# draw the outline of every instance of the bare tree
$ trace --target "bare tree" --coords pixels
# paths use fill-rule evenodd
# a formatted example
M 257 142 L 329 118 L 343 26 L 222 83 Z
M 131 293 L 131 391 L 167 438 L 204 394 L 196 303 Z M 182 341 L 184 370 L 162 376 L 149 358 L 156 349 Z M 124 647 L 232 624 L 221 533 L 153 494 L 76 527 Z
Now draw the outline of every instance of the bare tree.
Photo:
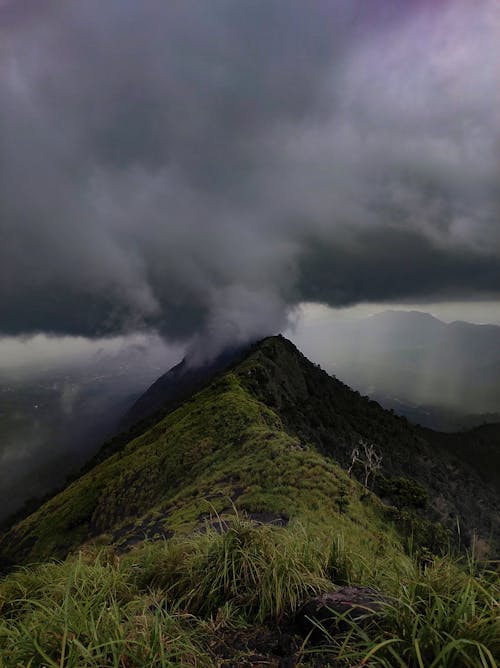
M 360 452 L 358 447 L 353 447 L 351 451 L 351 457 L 350 464 L 348 468 L 348 473 L 350 477 L 352 474 L 353 469 L 356 463 L 360 461 Z
M 347 474 L 351 475 L 354 467 L 358 462 L 363 469 L 363 485 L 368 488 L 370 479 L 373 478 L 377 470 L 381 469 L 383 456 L 380 452 L 378 452 L 373 444 L 367 442 L 360 438 L 359 444 L 352 449 L 351 454 L 351 459 Z

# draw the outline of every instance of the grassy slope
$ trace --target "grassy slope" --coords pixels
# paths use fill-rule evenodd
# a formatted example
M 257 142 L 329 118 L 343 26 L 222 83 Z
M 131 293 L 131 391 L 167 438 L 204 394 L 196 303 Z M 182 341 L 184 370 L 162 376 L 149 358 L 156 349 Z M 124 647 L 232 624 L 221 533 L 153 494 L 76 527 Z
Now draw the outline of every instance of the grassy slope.
M 383 454 L 382 473 L 387 478 L 402 478 L 417 482 L 426 489 L 430 502 L 426 515 L 428 519 L 444 523 L 455 534 L 458 520 L 461 526 L 462 540 L 471 543 L 476 533 L 492 546 L 492 553 L 500 553 L 500 491 L 494 482 L 495 476 L 491 474 L 489 485 L 461 454 L 459 443 L 452 442 L 452 437 L 421 429 L 408 423 L 406 419 L 392 414 L 327 374 L 304 357 L 292 344 L 281 337 L 271 337 L 260 344 L 238 368 L 242 382 L 257 397 L 280 414 L 287 432 L 315 446 L 317 450 L 347 467 L 350 450 L 362 438 L 371 443 Z M 383 495 L 384 490 L 375 486 L 375 491 Z
M 0 580 L 0 668 L 16 668 L 21 665 L 78 668 L 136 668 L 150 666 L 281 666 L 280 652 L 302 666 L 357 665 L 449 668 L 463 666 L 495 668 L 499 656 L 498 575 L 489 572 L 476 577 L 455 566 L 451 560 L 430 557 L 414 562 L 404 553 L 401 540 L 387 521 L 387 506 L 346 474 L 327 453 L 342 458 L 342 449 L 371 422 L 380 441 L 395 424 L 377 409 L 359 398 L 359 406 L 342 384 L 323 386 L 323 376 L 311 372 L 287 344 L 272 338 L 257 348 L 247 359 L 78 480 L 12 529 L 2 540 L 1 551 L 11 561 L 35 561 L 62 556 L 86 542 L 83 550 L 69 556 L 65 561 L 21 569 Z M 299 605 L 313 593 L 351 582 L 375 586 L 390 596 L 388 608 L 370 631 L 354 625 L 347 637 L 333 638 L 326 654 L 294 637 L 290 624 Z M 263 520 L 290 518 L 289 526 L 282 528 L 245 522 L 234 516 L 233 505 Z M 318 437 L 328 418 L 336 420 L 335 441 L 324 442 Z M 223 533 L 209 527 L 216 512 L 229 517 Z M 292 633 L 289 649 L 277 648 L 284 635 Z M 124 556 L 114 549 L 141 542 Z M 397 433 L 390 438 L 386 458 L 397 442 Z M 175 532 L 173 540 L 140 541 L 168 536 Z M 327 418 L 320 398 L 327 402 Z
M 479 527 L 487 541 L 498 526 L 498 501 L 471 471 L 427 442 L 418 429 L 357 394 L 313 365 L 282 337 L 271 337 L 258 344 L 240 363 L 153 426 L 85 474 L 8 532 L 0 543 L 0 557 L 9 562 L 65 556 L 69 550 L 92 538 L 126 547 L 145 538 L 156 538 L 199 527 L 208 514 L 230 508 L 233 504 L 252 513 L 264 512 L 343 529 L 354 523 L 359 530 L 348 532 L 357 539 L 363 534 L 368 541 L 392 534 L 384 518 L 391 517 L 403 530 L 415 533 L 416 524 L 403 513 L 388 512 L 374 495 L 369 495 L 336 464 L 346 464 L 350 448 L 361 436 L 374 443 L 384 456 L 383 472 L 390 483 L 375 489 L 386 497 L 393 480 L 416 480 L 425 487 L 432 502 L 426 519 L 442 519 L 453 525 L 459 515 L 464 534 L 468 526 Z M 429 535 L 429 524 L 416 527 L 424 543 L 433 548 L 437 537 Z M 401 484 L 393 503 L 401 504 Z M 444 535 L 437 533 L 438 543 Z
M 363 544 L 367 552 L 393 550 L 397 542 L 392 531 L 383 521 L 383 506 L 373 494 L 365 497 L 364 490 L 332 461 L 328 461 L 312 448 L 286 433 L 278 415 L 256 399 L 243 387 L 237 375 L 228 373 L 127 446 L 68 487 L 8 533 L 1 544 L 3 556 L 11 561 L 32 560 L 60 557 L 92 537 L 100 536 L 100 542 L 128 543 L 146 536 L 153 538 L 175 531 L 187 532 L 203 524 L 204 515 L 235 505 L 250 512 L 268 512 L 342 531 L 363 550 Z
M 340 543 L 327 530 L 258 526 L 235 517 L 230 528 L 222 534 L 212 529 L 203 534 L 146 544 L 122 557 L 105 550 L 86 549 L 62 563 L 51 562 L 15 572 L 0 581 L 0 668 L 152 668 L 176 666 L 243 667 L 293 665 L 314 668 L 332 666 L 378 666 L 386 668 L 496 668 L 500 653 L 500 628 L 498 616 L 498 578 L 492 573 L 475 574 L 446 558 L 427 559 L 424 565 L 394 556 L 381 560 L 372 555 L 356 553 Z M 353 581 L 381 588 L 387 598 L 382 610 L 369 627 L 353 622 L 343 633 L 331 635 L 323 648 L 298 635 L 293 620 L 295 611 L 313 594 Z

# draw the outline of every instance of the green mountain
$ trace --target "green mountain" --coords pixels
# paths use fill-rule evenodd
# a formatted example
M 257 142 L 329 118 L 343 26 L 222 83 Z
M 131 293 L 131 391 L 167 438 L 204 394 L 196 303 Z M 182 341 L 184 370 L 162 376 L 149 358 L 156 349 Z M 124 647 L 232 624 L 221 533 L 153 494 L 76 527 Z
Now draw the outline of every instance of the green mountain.
M 497 548 L 499 499 L 494 477 L 485 478 L 481 467 L 470 465 L 465 440 L 456 448 L 438 434 L 414 427 L 320 370 L 283 337 L 270 337 L 200 377 L 185 364 L 166 376 L 138 403 L 143 416 L 156 407 L 164 391 L 164 407 L 106 444 L 71 483 L 0 537 L 0 559 L 6 573 L 0 580 L 0 667 L 141 668 L 184 666 L 213 668 L 367 666 L 496 668 L 500 654 L 498 607 L 499 579 L 485 558 Z M 472 547 L 475 558 L 467 562 L 449 554 L 458 538 Z M 489 446 L 480 450 L 495 462 L 499 451 Z M 174 392 L 173 377 L 181 384 L 180 397 Z
M 499 491 L 448 447 L 440 447 L 438 436 L 427 434 L 353 391 L 309 361 L 282 336 L 265 339 L 185 402 L 149 419 L 150 426 L 132 439 L 122 436 L 103 450 L 89 470 L 33 513 L 7 531 L 0 541 L 0 555 L 7 564 L 65 556 L 69 551 L 89 541 L 113 545 L 122 550 L 141 541 L 191 532 L 201 527 L 212 513 L 227 514 L 238 508 L 257 520 L 284 524 L 298 520 L 327 525 L 371 546 L 381 540 L 388 544 L 412 536 L 415 541 L 435 551 L 441 543 L 457 538 L 457 522 L 462 543 L 470 543 L 475 535 L 494 550 L 499 537 Z M 369 477 L 369 490 L 360 484 L 365 474 L 365 451 L 368 445 L 381 460 L 381 468 Z M 355 449 L 361 450 L 349 476 L 347 472 Z

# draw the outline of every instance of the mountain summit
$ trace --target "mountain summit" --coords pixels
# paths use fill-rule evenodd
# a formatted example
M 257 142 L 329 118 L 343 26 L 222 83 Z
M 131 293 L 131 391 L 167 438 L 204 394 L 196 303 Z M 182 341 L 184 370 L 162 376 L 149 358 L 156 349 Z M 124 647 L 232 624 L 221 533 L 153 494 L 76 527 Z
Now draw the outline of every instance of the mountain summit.
M 122 435 L 119 444 L 104 452 L 86 472 L 24 520 L 12 527 L 0 540 L 0 554 L 6 563 L 65 556 L 69 551 L 91 540 L 125 550 L 146 539 L 158 539 L 199 530 L 213 513 L 223 517 L 238 508 L 256 521 L 284 524 L 297 520 L 325 523 L 373 546 L 380 540 L 387 547 L 408 536 L 434 552 L 460 522 L 462 542 L 480 539 L 492 551 L 499 537 L 499 493 L 470 465 L 453 455 L 451 447 L 441 447 L 438 440 L 358 394 L 305 358 L 289 341 L 279 336 L 263 339 L 221 372 L 221 364 L 203 379 L 204 386 L 191 395 L 181 387 L 182 397 L 169 396 L 173 403 L 137 436 Z

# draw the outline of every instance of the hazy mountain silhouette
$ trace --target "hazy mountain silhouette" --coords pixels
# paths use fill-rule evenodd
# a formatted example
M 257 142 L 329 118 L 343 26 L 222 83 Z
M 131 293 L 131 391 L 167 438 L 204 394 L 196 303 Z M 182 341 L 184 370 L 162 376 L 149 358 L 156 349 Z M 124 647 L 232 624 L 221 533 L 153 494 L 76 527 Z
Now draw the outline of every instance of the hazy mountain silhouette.
M 331 340 L 318 355 L 326 367 L 359 391 L 374 397 L 385 405 L 417 419 L 419 410 L 424 423 L 426 413 L 433 417 L 428 424 L 459 426 L 459 415 L 464 416 L 464 426 L 495 418 L 500 412 L 500 327 L 493 325 L 478 325 L 461 322 L 445 323 L 425 313 L 415 312 L 387 311 L 357 322 L 342 325 L 335 330 Z M 451 412 L 448 416 L 444 413 L 439 417 L 439 411 Z

